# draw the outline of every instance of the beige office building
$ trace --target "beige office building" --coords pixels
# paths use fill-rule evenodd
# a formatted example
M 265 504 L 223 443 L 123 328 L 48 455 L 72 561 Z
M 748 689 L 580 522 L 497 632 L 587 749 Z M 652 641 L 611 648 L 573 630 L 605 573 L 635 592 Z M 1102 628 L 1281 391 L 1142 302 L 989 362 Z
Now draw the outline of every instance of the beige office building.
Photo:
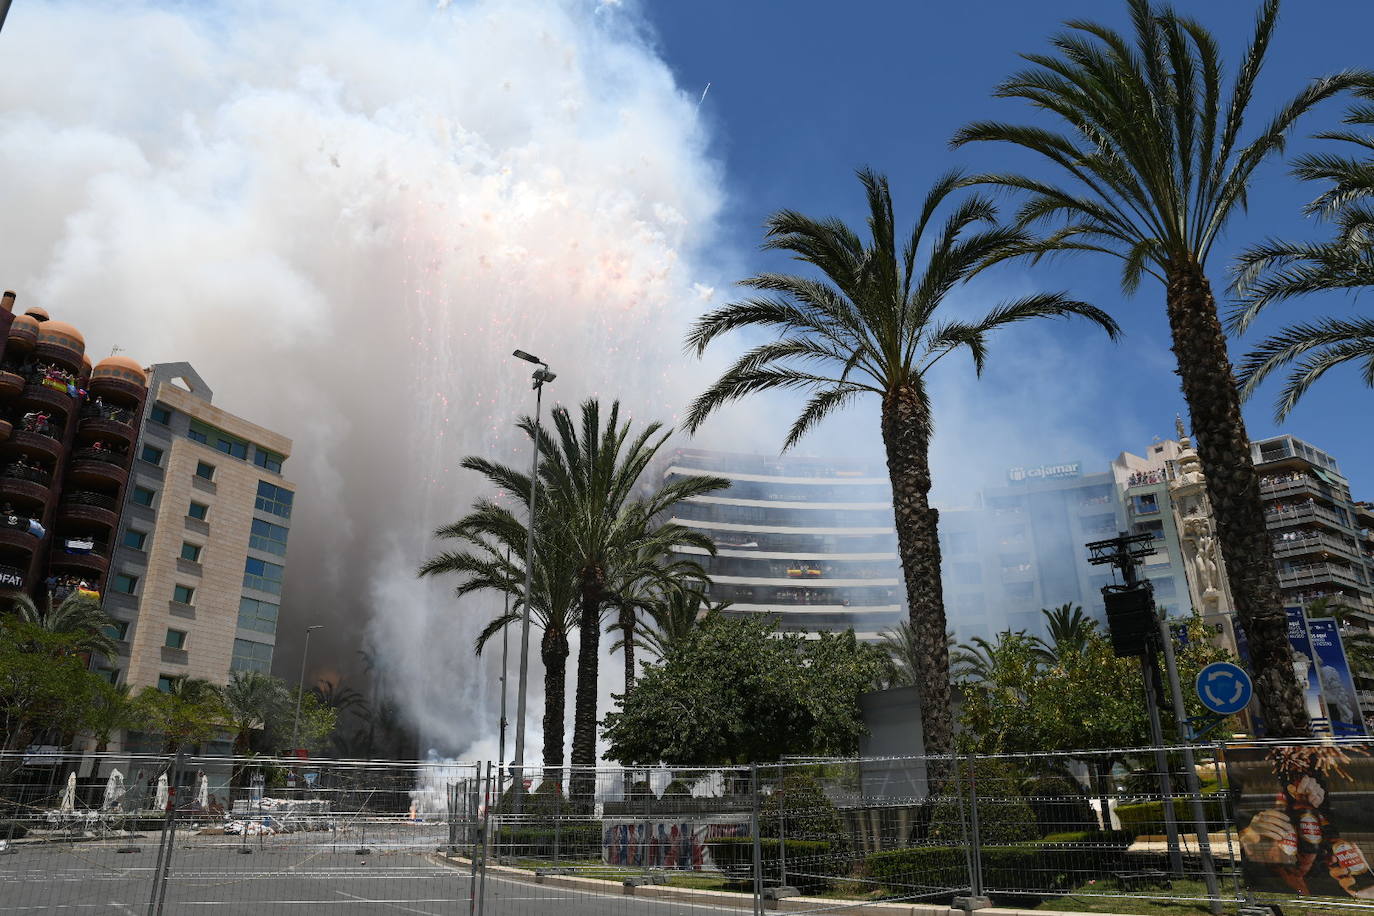
M 234 670 L 270 671 L 285 568 L 287 539 L 295 487 L 281 473 L 293 445 L 288 438 L 212 405 L 210 389 L 188 363 L 151 366 L 150 384 L 105 601 L 106 610 L 116 621 L 123 652 L 108 676 L 137 690 L 149 685 L 167 689 L 178 679 L 190 677 L 225 684 Z

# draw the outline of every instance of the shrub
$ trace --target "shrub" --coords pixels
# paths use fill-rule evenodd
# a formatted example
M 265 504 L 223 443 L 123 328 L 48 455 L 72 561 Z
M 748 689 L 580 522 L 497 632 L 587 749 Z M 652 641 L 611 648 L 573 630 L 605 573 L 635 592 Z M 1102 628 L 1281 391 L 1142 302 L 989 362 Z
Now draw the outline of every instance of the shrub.
M 779 786 L 763 799 L 760 809 L 760 836 L 767 838 L 777 838 L 781 827 L 784 837 L 829 842 L 838 848 L 847 847 L 849 837 L 841 815 L 826 795 L 820 782 L 809 774 L 792 774 L 785 777 Z
M 556 844 L 560 856 L 571 858 L 600 858 L 602 842 L 602 831 L 599 824 L 571 823 L 560 826 L 557 831 L 551 827 L 530 828 L 522 827 L 501 830 L 497 839 L 503 848 L 518 857 L 540 858 L 553 856 Z
M 1005 761 L 985 758 L 977 761 L 979 834 L 982 843 L 988 845 L 1006 845 L 1033 841 L 1039 837 L 1039 829 L 1034 811 L 1019 791 L 1020 781 L 1014 769 Z M 972 826 L 968 822 L 968 789 L 966 777 L 957 782 L 948 783 L 946 791 L 953 793 L 937 799 L 931 807 L 927 838 L 938 843 L 962 844 Z
M 787 864 L 787 883 L 804 894 L 824 892 L 832 886 L 834 879 L 847 876 L 850 869 L 848 857 L 832 843 L 820 840 L 789 840 L 785 841 Z M 736 881 L 747 882 L 752 880 L 754 837 L 730 837 L 710 840 L 707 844 L 715 865 Z M 777 837 L 760 839 L 760 851 L 770 883 L 777 878 L 781 844 Z
M 1087 799 L 1069 780 L 1056 776 L 1038 777 L 1027 780 L 1023 787 L 1027 802 L 1033 811 L 1040 835 L 1068 831 L 1085 831 L 1098 829 L 1097 818 Z
M 1155 800 L 1146 802 L 1118 805 L 1115 812 L 1121 824 L 1122 830 L 1134 836 L 1163 834 L 1165 830 L 1163 800 Z M 1224 830 L 1227 823 L 1224 801 L 1219 795 L 1203 798 L 1203 810 L 1208 831 Z M 1189 833 L 1196 831 L 1192 802 L 1185 798 L 1173 798 L 1172 802 L 1175 818 L 1182 832 Z

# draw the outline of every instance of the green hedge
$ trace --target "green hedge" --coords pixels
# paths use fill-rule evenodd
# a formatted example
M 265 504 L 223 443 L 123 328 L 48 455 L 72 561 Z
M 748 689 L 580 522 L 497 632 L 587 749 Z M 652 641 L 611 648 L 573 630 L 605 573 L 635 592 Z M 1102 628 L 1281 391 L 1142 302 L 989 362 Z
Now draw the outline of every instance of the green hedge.
M 501 829 L 497 838 L 503 849 L 518 857 L 550 857 L 554 854 L 555 842 L 555 830 L 551 828 L 528 828 Z M 585 858 L 601 856 L 602 832 L 599 824 L 569 824 L 560 827 L 557 833 L 557 845 L 560 856 Z
M 788 884 L 805 894 L 823 892 L 831 887 L 835 878 L 848 876 L 851 862 L 833 842 L 813 840 L 786 840 L 785 844 Z M 754 850 L 754 837 L 729 837 L 710 840 L 707 845 L 715 865 L 731 877 L 751 881 Z M 763 837 L 759 842 L 767 880 L 771 884 L 779 877 L 780 841 L 776 838 Z
M 1087 879 L 1120 870 L 1130 838 L 1122 832 L 1083 831 L 1059 835 L 1063 841 L 986 847 L 981 852 L 984 887 L 1004 893 L 1017 894 L 1045 894 L 1069 889 Z M 866 873 L 894 896 L 931 894 L 970 887 L 965 848 L 953 846 L 925 846 L 871 853 L 865 860 Z
M 1165 832 L 1163 800 L 1118 805 L 1115 811 L 1123 830 L 1134 836 L 1149 835 L 1161 835 Z M 1225 829 L 1227 823 L 1224 802 L 1219 795 L 1204 797 L 1202 805 L 1209 832 Z M 1172 802 L 1176 820 L 1182 833 L 1191 833 L 1196 831 L 1192 801 L 1184 798 L 1173 798 Z

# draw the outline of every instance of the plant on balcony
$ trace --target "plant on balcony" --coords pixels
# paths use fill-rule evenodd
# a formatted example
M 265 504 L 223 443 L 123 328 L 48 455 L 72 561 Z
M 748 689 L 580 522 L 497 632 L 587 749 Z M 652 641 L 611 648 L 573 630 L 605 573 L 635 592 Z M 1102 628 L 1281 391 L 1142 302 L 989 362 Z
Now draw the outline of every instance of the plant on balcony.
M 912 234 L 899 242 L 887 179 L 866 169 L 859 173 L 869 208 L 867 240 L 835 218 L 818 220 L 787 209 L 768 219 L 765 248 L 786 252 L 815 270 L 818 275 L 759 274 L 742 282 L 758 294 L 710 311 L 697 320 L 686 341 L 700 356 L 712 342 L 732 331 L 759 327 L 774 338 L 747 351 L 689 407 L 687 426 L 694 432 L 720 407 L 749 395 L 779 389 L 811 393 L 782 446 L 788 449 L 833 411 L 869 394 L 880 400 L 880 426 L 893 493 L 896 528 L 911 622 L 920 634 L 921 707 L 927 749 L 944 754 L 953 747 L 945 612 L 941 587 L 937 512 L 928 502 L 932 483 L 929 455 L 935 425 L 927 374 L 949 354 L 966 348 L 979 374 L 985 365 L 989 335 L 1011 324 L 1031 320 L 1079 316 L 1093 322 L 1114 338 L 1118 327 L 1103 311 L 1061 293 L 1039 293 L 1002 303 L 972 322 L 943 317 L 950 293 L 999 252 L 1030 241 L 1024 231 L 996 226 L 997 210 L 988 198 L 975 195 L 959 202 L 941 227 L 931 226 L 936 213 L 962 185 L 961 175 L 952 172 L 938 179 L 928 193 Z

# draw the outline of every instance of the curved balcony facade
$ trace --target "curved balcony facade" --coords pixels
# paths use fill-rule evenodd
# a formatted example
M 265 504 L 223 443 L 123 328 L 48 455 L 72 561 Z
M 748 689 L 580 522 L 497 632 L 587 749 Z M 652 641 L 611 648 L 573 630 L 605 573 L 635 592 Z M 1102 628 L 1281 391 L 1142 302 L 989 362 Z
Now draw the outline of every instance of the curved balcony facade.
M 663 472 L 665 482 L 685 477 L 718 476 L 731 480 L 730 488 L 680 503 L 673 511 L 673 521 L 711 536 L 719 549 L 715 558 L 686 546 L 677 549 L 675 559 L 699 562 L 712 578 L 711 599 L 733 601 L 730 612 L 777 615 L 781 629 L 805 631 L 854 629 L 862 638 L 874 638 L 900 619 L 903 597 L 889 487 L 882 468 L 851 461 L 736 454 L 683 449 L 671 456 Z
M 133 413 L 129 410 L 87 405 L 81 408 L 78 417 L 78 434 L 83 442 L 102 441 L 116 441 L 124 445 L 132 445 L 138 436 Z
M 14 397 L 21 393 L 27 382 L 23 375 L 11 369 L 0 369 L 0 397 Z
M 58 506 L 57 518 L 64 523 L 78 522 L 97 525 L 112 530 L 118 525 L 119 517 L 115 501 L 111 498 L 79 491 L 64 496 Z
M 50 462 L 56 462 L 63 453 L 63 444 L 59 435 L 54 435 L 54 427 L 49 426 L 49 432 L 42 433 L 22 428 L 13 429 L 8 442 L 8 454 L 18 453 Z
M 109 568 L 109 557 L 102 552 L 103 548 L 94 548 L 85 552 L 67 550 L 55 544 L 48 563 L 55 570 L 59 569 L 72 572 L 79 576 L 98 579 L 104 577 Z
M 123 465 L 128 460 L 126 456 L 89 448 L 73 450 L 68 471 L 69 480 L 81 485 L 111 486 L 121 488 L 127 483 L 129 471 Z

